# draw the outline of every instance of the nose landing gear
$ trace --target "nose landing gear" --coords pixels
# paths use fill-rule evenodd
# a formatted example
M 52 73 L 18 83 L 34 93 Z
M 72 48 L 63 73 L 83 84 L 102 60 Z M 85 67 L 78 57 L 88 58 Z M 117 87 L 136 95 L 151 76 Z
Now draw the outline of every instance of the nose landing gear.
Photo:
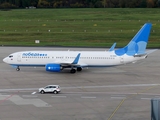
M 18 67 L 17 65 L 16 71 L 20 71 L 19 65 Z

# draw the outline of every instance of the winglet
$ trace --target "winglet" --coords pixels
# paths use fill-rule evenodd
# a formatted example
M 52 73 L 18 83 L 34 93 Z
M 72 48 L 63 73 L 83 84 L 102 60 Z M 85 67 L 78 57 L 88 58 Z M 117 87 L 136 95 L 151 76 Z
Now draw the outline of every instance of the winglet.
M 79 60 L 80 56 L 80 52 L 72 63 L 73 64 L 77 64 Z
M 109 50 L 109 51 L 113 51 L 115 49 L 116 43 L 114 43 Z

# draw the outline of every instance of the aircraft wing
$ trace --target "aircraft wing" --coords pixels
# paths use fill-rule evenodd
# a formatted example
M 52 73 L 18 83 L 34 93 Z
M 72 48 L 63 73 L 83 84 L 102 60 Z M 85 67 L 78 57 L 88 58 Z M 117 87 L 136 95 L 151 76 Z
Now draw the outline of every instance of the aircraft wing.
M 81 53 L 79 53 L 74 60 L 70 62 L 68 61 L 62 63 L 58 63 L 62 65 L 61 66 L 65 68 L 72 67 L 82 67 L 87 66 L 87 64 L 81 63 L 79 62 L 80 54 Z
M 75 64 L 69 63 L 60 63 L 62 67 L 66 68 L 71 67 L 85 67 L 89 65 L 82 63 Z

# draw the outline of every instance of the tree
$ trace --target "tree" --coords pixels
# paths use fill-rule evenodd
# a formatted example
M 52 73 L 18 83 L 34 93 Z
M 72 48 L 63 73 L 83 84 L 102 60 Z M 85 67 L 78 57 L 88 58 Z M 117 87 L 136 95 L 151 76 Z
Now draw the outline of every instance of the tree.
M 31 2 L 31 6 L 37 7 L 38 3 L 39 0 L 32 0 Z
M 149 8 L 153 8 L 154 6 L 154 1 L 152 0 L 147 0 L 147 7 Z
M 112 6 L 115 8 L 119 7 L 119 4 L 120 0 L 110 0 Z
M 119 5 L 121 8 L 125 8 L 126 6 L 125 2 L 126 4 L 126 0 L 121 0 L 119 1 Z
M 0 7 L 1 9 L 5 9 L 8 10 L 6 9 L 16 8 L 16 6 L 8 2 L 5 2 L 1 4 Z
M 157 1 L 157 6 L 160 7 L 160 0 Z
M 50 3 L 46 0 L 39 0 L 38 3 L 37 7 L 44 8 L 50 7 Z
M 101 0 L 85 0 L 86 7 L 92 7 L 90 8 L 98 7 L 102 7 L 102 3 Z
M 146 0 L 142 0 L 141 4 L 140 5 L 141 8 L 146 8 L 147 6 L 147 1 Z
M 32 6 L 43 8 L 52 8 L 50 7 L 59 8 L 77 7 L 82 7 L 99 8 L 106 7 L 115 8 L 122 7 L 120 8 L 132 7 L 130 8 L 141 7 L 145 8 L 147 7 L 151 8 L 156 7 L 160 7 L 160 0 L 0 0 L 0 6 L 4 8 L 4 7 L 17 8 L 23 8 L 27 7 Z

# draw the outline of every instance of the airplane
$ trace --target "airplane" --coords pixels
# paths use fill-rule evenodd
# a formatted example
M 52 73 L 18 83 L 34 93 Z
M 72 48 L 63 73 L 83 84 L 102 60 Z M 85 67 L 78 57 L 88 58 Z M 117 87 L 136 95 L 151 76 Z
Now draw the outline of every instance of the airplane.
M 145 23 L 142 27 L 132 39 L 125 47 L 117 49 L 115 49 L 116 43 L 113 44 L 111 48 L 107 51 L 68 51 L 24 51 L 16 52 L 11 54 L 7 57 L 3 59 L 4 62 L 12 66 L 16 67 L 16 70 L 19 71 L 21 66 L 45 67 L 46 71 L 55 72 L 60 72 L 64 69 L 68 68 L 70 69 L 70 73 L 76 73 L 76 71 L 82 71 L 83 68 L 87 67 L 109 67 L 127 64 L 128 63 L 134 63 L 139 60 L 145 59 L 152 51 L 147 53 L 146 49 L 148 41 L 150 34 L 152 24 L 150 23 Z

